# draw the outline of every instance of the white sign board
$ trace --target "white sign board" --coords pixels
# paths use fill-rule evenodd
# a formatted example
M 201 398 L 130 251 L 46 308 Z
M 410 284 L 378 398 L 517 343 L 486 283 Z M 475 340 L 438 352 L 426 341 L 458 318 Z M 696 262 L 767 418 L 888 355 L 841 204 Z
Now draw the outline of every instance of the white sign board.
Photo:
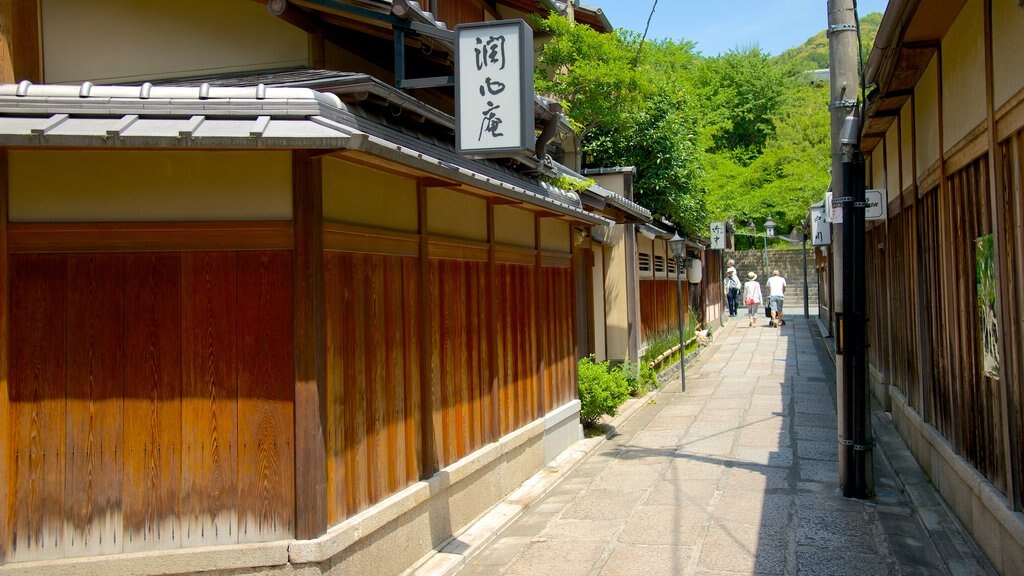
M 463 24 L 456 27 L 455 77 L 456 81 L 456 140 L 458 153 L 470 157 L 508 157 L 534 150 L 533 32 L 523 20 L 505 20 L 480 23 Z
M 869 190 L 865 190 L 865 220 L 885 220 L 887 217 L 887 192 L 885 189 L 877 190 Z
M 810 212 L 811 236 L 813 246 L 822 246 L 831 244 L 831 227 L 826 216 L 827 212 L 824 207 L 811 207 Z
M 710 236 L 711 244 L 710 248 L 714 250 L 724 250 L 726 246 L 726 228 L 724 222 L 712 222 L 710 226 Z

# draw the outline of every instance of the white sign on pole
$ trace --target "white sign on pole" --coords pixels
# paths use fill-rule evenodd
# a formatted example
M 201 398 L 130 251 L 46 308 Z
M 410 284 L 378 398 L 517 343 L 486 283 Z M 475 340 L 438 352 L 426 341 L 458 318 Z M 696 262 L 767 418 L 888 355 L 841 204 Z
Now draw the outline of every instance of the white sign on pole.
M 831 191 L 825 193 L 824 207 L 825 205 L 825 217 L 827 222 L 832 223 L 843 223 L 843 211 L 841 206 L 837 207 L 833 206 L 833 195 Z
M 724 250 L 726 246 L 726 228 L 724 222 L 712 222 L 710 226 L 710 234 L 711 244 L 710 248 L 714 250 Z
M 826 217 L 827 210 L 823 207 L 811 207 L 810 212 L 812 245 L 817 246 L 831 245 L 831 227 Z
M 865 190 L 865 220 L 885 220 L 887 217 L 887 192 L 884 188 L 879 190 Z
M 457 152 L 462 155 L 479 158 L 488 157 L 509 157 L 533 150 L 536 144 L 534 136 L 533 38 L 532 29 L 522 20 L 505 20 L 456 25 L 455 79 L 456 83 L 456 136 Z

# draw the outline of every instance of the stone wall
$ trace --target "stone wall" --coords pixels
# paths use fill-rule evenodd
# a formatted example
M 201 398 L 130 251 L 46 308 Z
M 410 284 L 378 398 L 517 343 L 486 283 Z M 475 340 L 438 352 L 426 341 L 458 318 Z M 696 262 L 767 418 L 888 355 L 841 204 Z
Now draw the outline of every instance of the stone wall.
M 764 250 L 725 251 L 723 260 L 727 262 L 730 258 L 736 261 L 736 267 L 741 281 L 745 282 L 747 272 L 752 271 L 756 273 L 761 284 L 763 293 L 767 296 L 767 287 L 765 283 L 772 270 L 778 269 L 787 282 L 785 308 L 803 308 L 804 286 L 803 252 L 800 248 L 792 250 L 768 250 L 768 271 L 765 271 Z M 813 249 L 809 244 L 807 252 L 807 275 L 810 308 L 815 308 L 818 304 L 817 276 L 814 269 L 814 256 Z

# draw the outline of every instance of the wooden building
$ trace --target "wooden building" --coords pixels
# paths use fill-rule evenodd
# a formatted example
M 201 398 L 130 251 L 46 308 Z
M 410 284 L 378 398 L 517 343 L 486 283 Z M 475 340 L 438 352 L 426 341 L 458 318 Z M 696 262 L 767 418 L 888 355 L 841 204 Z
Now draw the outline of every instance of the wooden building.
M 45 574 L 74 565 L 80 573 L 275 572 L 310 566 L 327 573 L 400 573 L 484 511 L 580 437 L 576 391 L 574 231 L 612 223 L 584 209 L 579 197 L 538 180 L 539 160 L 515 163 L 469 160 L 454 153 L 449 100 L 442 89 L 403 92 L 400 59 L 418 76 L 449 70 L 442 25 L 420 6 L 398 2 L 290 1 L 276 17 L 261 2 L 182 0 L 125 1 L 0 1 L 0 69 L 7 84 L 0 86 L 0 507 L 0 573 Z M 435 6 L 452 24 L 524 10 L 526 3 L 466 1 Z M 538 123 L 552 120 L 548 110 L 538 104 Z
M 1019 2 L 994 0 L 890 0 L 867 65 L 868 104 L 863 133 L 867 187 L 888 190 L 888 219 L 870 222 L 866 237 L 871 381 L 878 399 L 890 408 L 898 430 L 948 504 L 1002 574 L 1018 573 L 1024 563 L 1024 362 L 1024 148 L 1024 9 Z

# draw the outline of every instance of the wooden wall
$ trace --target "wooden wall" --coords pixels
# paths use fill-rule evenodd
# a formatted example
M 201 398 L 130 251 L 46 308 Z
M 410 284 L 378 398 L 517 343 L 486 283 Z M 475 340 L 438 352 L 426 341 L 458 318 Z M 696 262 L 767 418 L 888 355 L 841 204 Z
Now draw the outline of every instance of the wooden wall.
M 0 389 L 1 561 L 10 562 L 313 536 L 577 398 L 572 254 L 495 243 L 493 205 L 486 204 L 487 242 L 323 222 L 316 199 L 338 190 L 320 190 L 318 161 L 298 152 L 293 167 L 297 217 L 291 222 L 17 223 L 0 226 L 0 247 L 9 246 L 9 284 L 10 334 L 0 358 L 0 372 L 9 360 L 9 378 Z M 529 212 L 537 247 L 546 234 L 566 234 L 564 243 L 547 237 L 548 246 L 567 246 L 571 230 L 566 222 L 538 226 L 540 217 Z M 419 230 L 427 230 L 427 184 L 418 184 Z M 320 484 L 306 479 L 302 459 L 324 475 Z M 295 417 L 321 407 L 323 425 Z M 299 409 L 300 387 L 310 393 Z M 312 370 L 323 361 L 323 377 Z M 324 441 L 314 441 L 322 425 Z M 318 465 L 315 450 L 325 450 Z
M 3 542 L 3 555 L 10 560 L 54 558 L 198 545 L 272 540 L 291 536 L 294 508 L 293 494 L 291 257 L 288 251 L 250 251 L 242 252 L 82 253 L 29 253 L 10 256 L 11 333 L 19 336 L 10 340 L 10 422 L 5 434 L 5 449 L 12 452 L 5 515 L 10 537 Z
M 639 282 L 640 290 L 641 341 L 645 342 L 650 338 L 668 331 L 678 331 L 679 317 L 678 290 L 676 280 L 643 280 Z M 689 302 L 689 283 L 684 279 L 682 283 L 683 296 L 683 302 Z M 683 309 L 683 316 L 684 327 L 688 319 L 689 310 Z

